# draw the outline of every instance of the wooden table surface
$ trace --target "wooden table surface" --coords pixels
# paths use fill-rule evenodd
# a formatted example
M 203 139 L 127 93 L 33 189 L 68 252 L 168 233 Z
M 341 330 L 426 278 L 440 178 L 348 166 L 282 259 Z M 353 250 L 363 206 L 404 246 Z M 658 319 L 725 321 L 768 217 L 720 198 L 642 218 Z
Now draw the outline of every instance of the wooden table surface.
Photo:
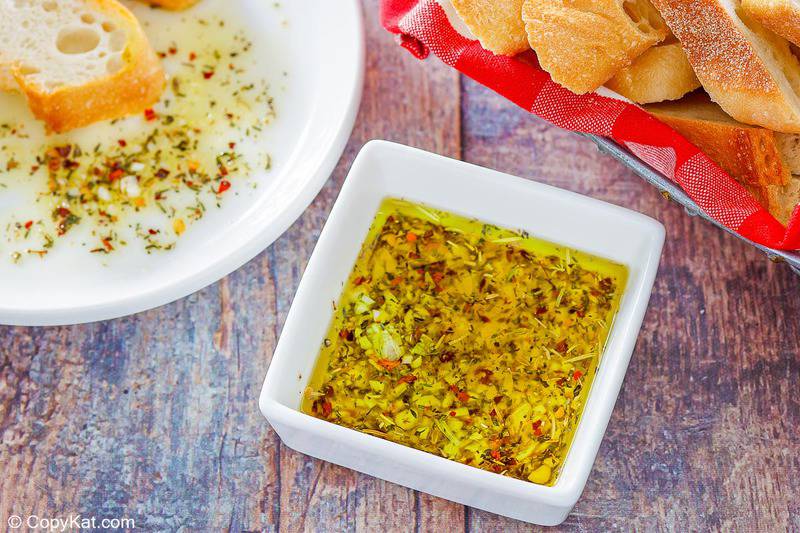
M 299 279 L 352 160 L 365 141 L 376 138 L 389 139 L 569 189 L 640 211 L 665 223 L 667 240 L 659 276 L 627 377 L 583 496 L 561 530 L 800 530 L 800 280 L 784 266 L 772 264 L 747 245 L 686 214 L 614 160 L 598 153 L 590 142 L 540 121 L 434 60 L 418 63 L 379 27 L 377 0 L 366 0 L 367 68 L 363 101 L 353 136 L 337 169 L 313 204 L 284 236 L 245 267 L 203 291 L 172 304 L 123 319 L 73 327 L 0 329 L 0 530 L 9 515 L 133 517 L 139 530 L 396 531 L 505 531 L 537 529 L 529 525 L 442 500 L 301 455 L 283 446 L 257 409 L 257 397 Z

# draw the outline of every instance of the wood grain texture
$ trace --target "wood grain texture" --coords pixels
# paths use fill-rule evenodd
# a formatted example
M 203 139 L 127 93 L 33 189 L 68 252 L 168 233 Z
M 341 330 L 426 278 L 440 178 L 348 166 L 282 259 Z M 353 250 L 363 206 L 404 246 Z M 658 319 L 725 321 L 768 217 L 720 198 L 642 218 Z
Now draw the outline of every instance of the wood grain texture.
M 800 531 L 800 281 L 784 266 L 771 264 L 753 249 L 683 212 L 615 161 L 599 154 L 590 142 L 547 125 L 435 61 L 417 62 L 378 27 L 378 0 L 364 0 L 369 54 L 364 99 L 354 134 L 335 173 L 307 211 L 273 246 L 228 278 L 181 301 L 128 318 L 84 326 L 51 328 L 0 328 L 0 525 L 11 515 L 133 517 L 139 530 L 322 531 L 530 531 L 538 528 L 419 493 L 298 454 L 282 446 L 257 410 L 257 396 L 300 276 L 357 150 L 370 138 L 394 140 L 583 193 L 641 211 L 662 221 L 668 229 L 665 253 L 648 314 L 622 392 L 583 497 L 559 531 L 641 530 Z

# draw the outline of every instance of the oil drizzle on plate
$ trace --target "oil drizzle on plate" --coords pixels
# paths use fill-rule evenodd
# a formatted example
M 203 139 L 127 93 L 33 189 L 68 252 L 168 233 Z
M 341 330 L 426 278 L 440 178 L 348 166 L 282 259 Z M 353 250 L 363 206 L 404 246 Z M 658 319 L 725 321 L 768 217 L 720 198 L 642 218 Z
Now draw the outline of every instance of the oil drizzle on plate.
M 264 151 L 262 133 L 277 116 L 268 82 L 254 74 L 255 57 L 246 32 L 222 18 L 160 12 L 149 18 L 147 10 L 140 10 L 145 28 L 158 51 L 169 77 L 167 89 L 158 104 L 138 115 L 56 136 L 45 136 L 41 125 L 32 118 L 20 96 L 3 94 L 0 115 L 0 254 L 17 263 L 31 257 L 45 257 L 55 247 L 65 245 L 66 237 L 90 253 L 105 255 L 125 246 L 140 245 L 149 252 L 172 249 L 185 231 L 209 209 L 219 207 L 227 195 L 240 194 L 259 184 L 248 180 L 254 168 L 269 169 L 272 158 Z

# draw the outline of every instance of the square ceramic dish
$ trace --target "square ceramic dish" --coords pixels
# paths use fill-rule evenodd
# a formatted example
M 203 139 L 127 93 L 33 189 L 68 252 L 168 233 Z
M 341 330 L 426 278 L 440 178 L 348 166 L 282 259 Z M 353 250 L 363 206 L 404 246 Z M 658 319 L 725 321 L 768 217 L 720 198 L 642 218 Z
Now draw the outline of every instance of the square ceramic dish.
M 356 159 L 305 271 L 276 349 L 260 397 L 260 409 L 286 445 L 300 452 L 460 503 L 537 524 L 554 526 L 564 520 L 582 493 L 618 395 L 641 326 L 660 259 L 665 230 L 660 223 L 635 212 L 563 190 L 392 143 L 374 140 L 365 146 Z M 512 229 L 526 230 L 533 236 L 625 264 L 630 276 L 569 453 L 554 486 L 543 486 L 485 471 L 314 418 L 300 411 L 302 397 L 333 316 L 331 302 L 337 302 L 382 200 L 388 197 L 402 198 Z

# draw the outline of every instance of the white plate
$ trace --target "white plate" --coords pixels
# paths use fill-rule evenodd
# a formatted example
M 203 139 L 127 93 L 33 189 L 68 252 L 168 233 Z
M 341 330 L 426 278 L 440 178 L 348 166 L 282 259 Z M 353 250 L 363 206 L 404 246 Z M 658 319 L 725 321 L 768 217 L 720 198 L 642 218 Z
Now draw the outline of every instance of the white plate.
M 241 266 L 277 239 L 298 217 L 316 196 L 340 157 L 353 126 L 361 94 L 364 63 L 364 43 L 360 7 L 357 0 L 293 0 L 278 4 L 261 0 L 228 1 L 204 0 L 194 9 L 210 17 L 220 13 L 227 19 L 246 28 L 258 60 L 254 67 L 271 86 L 277 109 L 277 118 L 264 135 L 263 150 L 272 156 L 272 171 L 255 171 L 247 179 L 258 188 L 236 188 L 236 194 L 226 195 L 220 209 L 209 209 L 206 216 L 189 227 L 174 250 L 147 255 L 142 246 L 131 246 L 109 255 L 89 253 L 78 237 L 64 239 L 43 259 L 29 258 L 17 265 L 9 260 L 7 247 L 0 249 L 0 323 L 16 325 L 53 325 L 88 322 L 122 316 L 162 305 L 197 291 Z M 177 15 L 130 3 L 132 10 L 149 22 L 144 26 L 158 51 L 173 37 L 170 18 Z M 28 197 L 13 184 L 0 189 L 0 216 L 13 212 Z M 0 94 L 0 109 L 23 104 L 21 98 Z

